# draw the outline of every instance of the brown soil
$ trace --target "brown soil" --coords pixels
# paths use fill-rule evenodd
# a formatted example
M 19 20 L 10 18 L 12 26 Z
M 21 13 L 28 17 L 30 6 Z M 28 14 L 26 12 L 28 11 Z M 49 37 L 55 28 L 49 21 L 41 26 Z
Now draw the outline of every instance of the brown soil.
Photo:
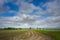
M 27 32 L 17 36 L 14 37 L 10 40 L 54 40 L 52 38 L 43 34 L 38 33 L 34 31 L 27 31 Z

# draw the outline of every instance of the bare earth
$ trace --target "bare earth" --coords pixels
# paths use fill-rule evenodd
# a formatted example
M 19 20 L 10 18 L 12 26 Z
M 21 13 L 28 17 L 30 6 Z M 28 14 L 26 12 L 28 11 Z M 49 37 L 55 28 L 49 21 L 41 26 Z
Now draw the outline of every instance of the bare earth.
M 47 36 L 43 34 L 34 31 L 27 31 L 27 32 L 20 34 L 13 37 L 11 37 L 8 39 L 7 40 L 54 40 L 50 36 Z M 4 39 L 1 39 L 1 40 L 4 40 Z M 5 40 L 6 40 L 6 39 Z
M 30 30 L 28 31 L 27 31 L 21 34 L 20 33 L 15 35 L 16 36 L 12 36 L 16 33 L 12 34 L 10 31 L 11 34 L 8 34 L 6 36 L 4 32 L 4 35 L 1 35 L 0 36 L 0 40 L 54 40 L 52 38 L 48 36 L 34 31 Z M 18 33 L 18 32 L 17 31 L 17 33 Z M 10 36 L 11 35 L 11 38 Z

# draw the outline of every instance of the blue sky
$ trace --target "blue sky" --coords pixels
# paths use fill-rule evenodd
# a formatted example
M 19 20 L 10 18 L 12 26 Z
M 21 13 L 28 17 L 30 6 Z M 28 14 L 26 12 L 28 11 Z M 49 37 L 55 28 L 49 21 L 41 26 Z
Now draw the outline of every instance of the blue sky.
M 60 18 L 59 20 L 60 16 L 60 10 L 59 12 L 60 8 L 60 1 L 58 0 L 0 0 L 0 28 L 9 27 L 14 27 L 19 28 L 17 27 L 26 28 L 32 27 L 33 28 L 39 27 L 42 28 L 60 28 Z M 57 22 L 57 20 L 58 20 L 58 21 Z

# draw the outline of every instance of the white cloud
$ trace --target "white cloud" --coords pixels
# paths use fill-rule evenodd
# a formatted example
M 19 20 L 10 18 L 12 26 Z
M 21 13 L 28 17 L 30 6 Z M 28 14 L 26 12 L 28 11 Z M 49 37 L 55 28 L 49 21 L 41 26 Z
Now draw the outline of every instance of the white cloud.
M 13 16 L 13 17 L 2 17 L 0 18 L 0 25 L 1 27 L 35 27 L 36 28 L 36 27 L 41 27 L 41 28 L 59 28 L 60 25 L 60 19 L 59 18 L 60 18 L 60 11 L 59 10 L 60 10 L 60 1 L 59 0 L 56 0 L 52 2 L 47 2 L 45 5 L 42 6 L 46 6 L 47 9 L 45 11 L 44 10 L 42 10 L 42 8 L 34 6 L 32 3 L 24 2 L 24 0 L 18 0 L 20 3 L 16 3 L 19 4 L 20 8 L 19 12 L 18 11 L 16 16 Z M 52 16 L 48 16 L 47 18 L 43 18 L 43 16 L 41 16 L 41 14 L 45 14 L 48 15 L 48 14 Z M 37 10 L 34 13 L 33 10 Z M 32 14 L 34 14 L 33 16 Z M 30 0 L 29 0 L 30 1 Z M 12 11 L 11 11 L 12 12 Z M 32 13 L 32 14 L 31 13 Z M 42 19 L 43 18 L 43 19 Z
M 60 16 L 56 17 L 49 17 L 41 21 L 41 25 L 42 25 L 48 28 L 59 28 L 60 24 L 60 18 L 59 20 Z
M 47 12 L 52 14 L 54 16 L 59 16 L 60 12 L 59 9 L 60 11 L 60 2 L 57 2 L 60 0 L 56 0 L 56 1 L 48 3 L 47 4 Z

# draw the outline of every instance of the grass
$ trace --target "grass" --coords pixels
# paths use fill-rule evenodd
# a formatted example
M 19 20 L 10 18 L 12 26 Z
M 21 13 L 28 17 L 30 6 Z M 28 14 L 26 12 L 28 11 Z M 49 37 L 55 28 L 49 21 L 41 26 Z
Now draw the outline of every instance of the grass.
M 26 31 L 30 31 L 28 30 L 0 30 L 0 40 L 5 40 L 6 39 L 7 40 L 11 37 L 13 37 L 17 35 L 25 33 Z M 34 31 L 45 34 L 46 35 L 50 36 L 56 40 L 60 40 L 60 30 L 34 30 Z
M 56 40 L 60 40 L 60 30 L 36 30 L 36 31 L 44 34 L 50 36 Z

